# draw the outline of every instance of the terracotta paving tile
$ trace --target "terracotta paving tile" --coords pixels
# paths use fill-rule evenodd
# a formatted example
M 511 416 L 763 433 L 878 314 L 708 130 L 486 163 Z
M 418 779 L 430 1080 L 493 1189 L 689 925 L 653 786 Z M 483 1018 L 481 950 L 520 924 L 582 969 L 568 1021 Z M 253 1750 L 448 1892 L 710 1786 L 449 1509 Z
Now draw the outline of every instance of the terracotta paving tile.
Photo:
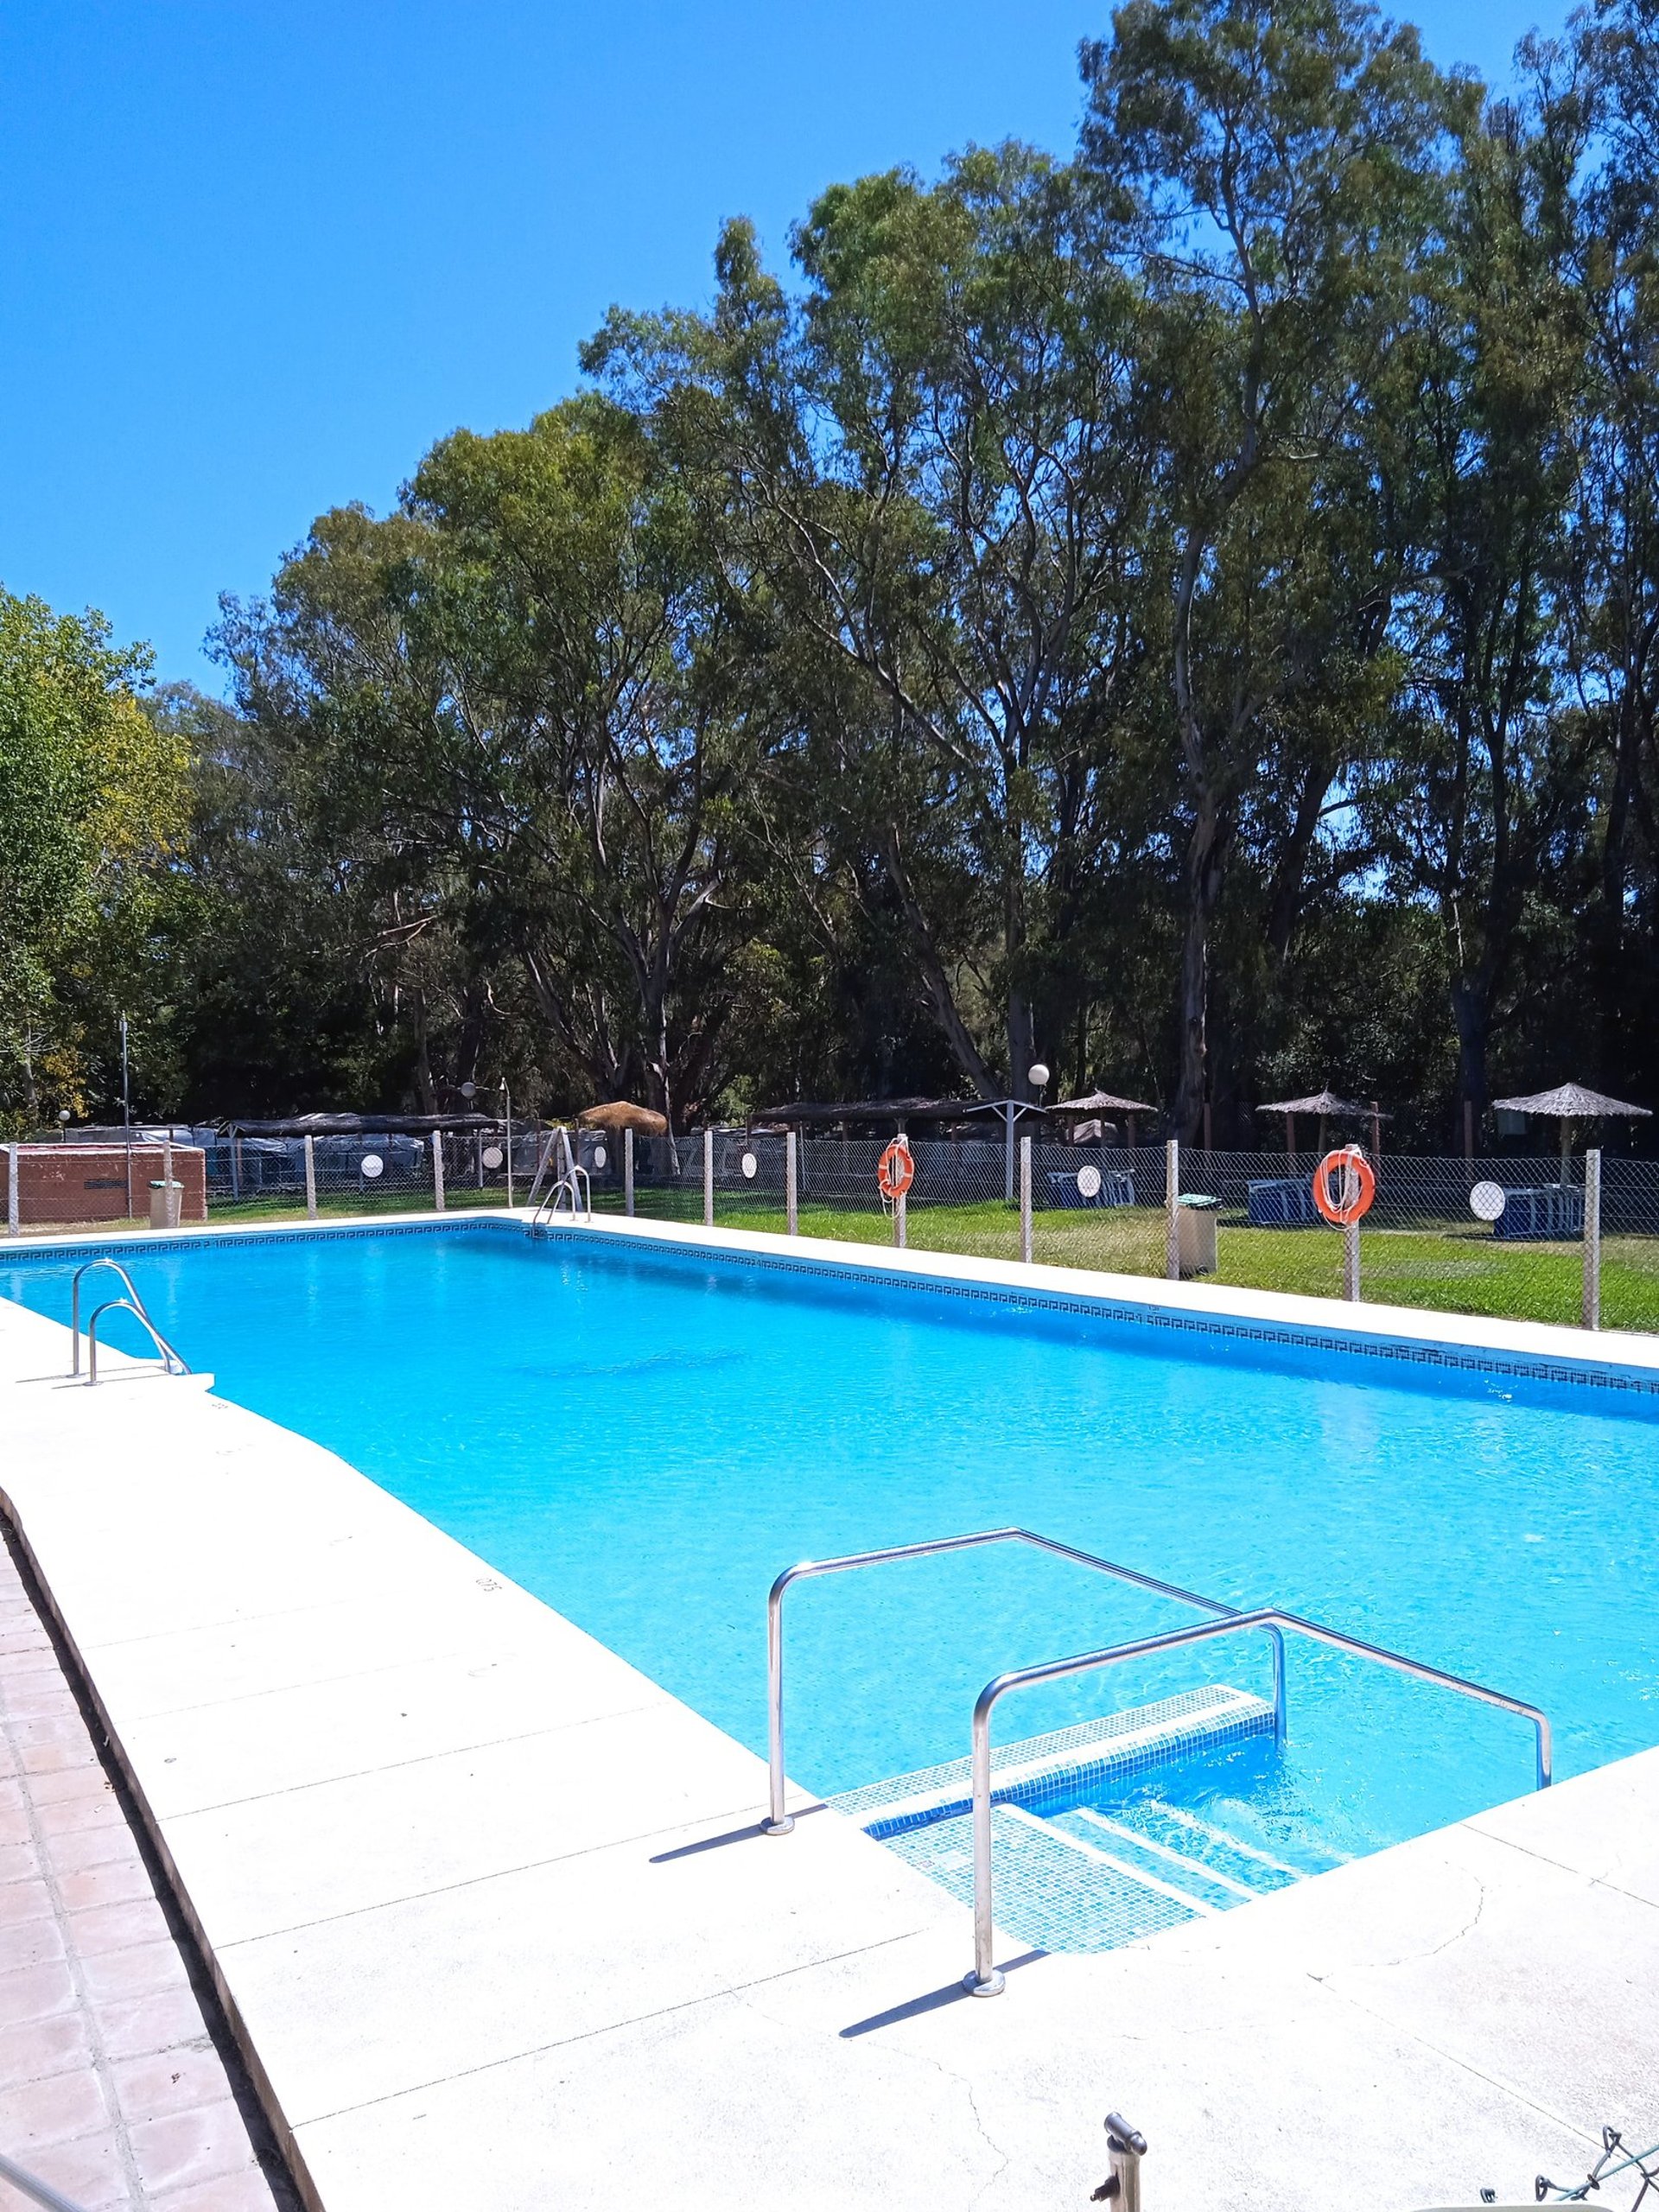
M 83 1959 L 80 1974 L 87 1994 L 96 2008 L 109 1999 L 146 1996 L 188 1986 L 185 1967 L 177 1948 L 170 1939 L 135 1944 Z
M 127 1853 L 110 1859 L 109 1862 L 59 1874 L 57 1889 L 64 1908 L 72 1914 L 82 1913 L 92 1908 L 152 1898 L 156 1892 L 149 1872 L 136 1847 Z
M 29 1790 L 34 1814 L 44 1834 L 52 1834 L 98 1825 L 118 1825 L 125 1829 L 124 1814 L 105 1776 L 96 1767 L 71 1770 L 39 1777 Z
M 63 2142 L 107 2131 L 111 2119 L 97 2074 L 85 2068 L 57 2074 L 0 2091 L 0 2138 L 22 2160 L 40 2145 Z
M 29 1802 L 33 1805 L 66 1805 L 71 1799 L 92 1796 L 114 1796 L 110 1777 L 98 1764 L 89 1758 L 82 1767 L 59 1767 L 56 1774 L 32 1774 L 29 1778 Z
M 223 2101 L 226 2092 L 226 2075 L 218 2053 L 205 2033 L 194 2045 L 178 2045 L 154 2055 L 117 2062 L 112 2069 L 118 2100 L 130 2123 L 137 2124 Z
M 60 1958 L 47 1964 L 0 1975 L 0 2027 L 43 2018 L 69 2007 L 74 2001 L 73 1987 L 67 1963 Z
M 255 2164 L 211 2182 L 165 2191 L 149 2199 L 157 2212 L 272 2212 L 274 2199 L 270 2184 Z
M 0 2084 L 16 2085 L 90 2064 L 93 2054 L 88 2016 L 78 2007 L 38 2020 L 0 2029 Z
M 106 2212 L 106 2208 L 125 2207 L 132 2202 L 127 2187 L 125 2165 L 117 2136 L 112 2130 L 70 2141 L 42 2146 L 28 2160 L 31 2171 L 85 2208 L 85 2212 Z
M 91 1745 L 82 1732 L 79 1742 L 69 1737 L 45 1736 L 35 1741 L 25 1741 L 16 1745 L 19 1765 L 26 1777 L 41 1777 L 85 1773 L 96 1776 L 99 1783 L 107 1788 L 107 1783 Z M 44 1729 L 57 1726 L 57 1723 L 43 1722 L 34 1724 Z
M 128 1862 L 141 1866 L 137 1845 L 126 1824 L 118 1819 L 72 1828 L 45 1833 L 45 1858 L 53 1872 L 61 1877 L 86 1869 Z
M 188 1985 L 137 1998 L 99 2003 L 96 2015 L 105 2048 L 112 2061 L 166 2052 L 183 2047 L 193 2047 L 206 2037 L 199 2002 Z
M 0 2145 L 89 2212 L 285 2212 L 297 2203 L 284 2176 L 270 2181 L 258 2166 L 248 2131 L 135 1836 L 50 1643 L 24 1596 L 11 1556 L 0 1543 Z
M 245 2122 L 236 2104 L 222 2094 L 219 2102 L 129 2126 L 129 2134 L 146 2190 L 157 2190 L 203 2182 L 246 2168 L 252 2160 Z
M 45 1882 L 37 1876 L 0 1884 L 0 1929 L 18 1927 L 35 1921 L 52 1918 L 55 1910 L 52 1895 Z
M 67 1942 L 76 1956 L 88 1960 L 133 1946 L 171 1939 L 167 1918 L 159 1903 L 152 1897 L 108 1904 L 68 1916 Z
M 20 1926 L 0 1929 L 0 1977 L 25 1969 L 39 1967 L 65 1958 L 64 1941 L 56 1919 L 31 1921 Z

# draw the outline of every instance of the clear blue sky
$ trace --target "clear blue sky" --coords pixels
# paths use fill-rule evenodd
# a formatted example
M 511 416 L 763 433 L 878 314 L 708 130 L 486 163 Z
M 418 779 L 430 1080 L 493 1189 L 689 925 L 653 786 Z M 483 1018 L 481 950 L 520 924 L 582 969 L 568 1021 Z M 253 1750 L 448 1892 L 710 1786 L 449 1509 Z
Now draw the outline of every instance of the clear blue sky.
M 1077 124 L 1077 41 L 1108 27 L 1104 0 L 706 0 L 656 6 L 519 0 L 8 0 L 0 13 L 0 582 L 66 608 L 102 607 L 123 637 L 152 640 L 161 672 L 218 686 L 199 649 L 221 590 L 257 593 L 319 510 L 355 498 L 384 511 L 429 442 L 461 423 L 480 429 L 521 423 L 572 387 L 576 346 L 614 299 L 641 306 L 703 298 L 717 224 L 747 213 L 780 257 L 790 223 L 826 182 L 906 161 L 928 172 L 950 148 L 1014 136 L 1065 149 Z M 1431 52 L 1503 81 L 1517 35 L 1563 17 L 1561 0 L 1440 0 L 1424 28 Z

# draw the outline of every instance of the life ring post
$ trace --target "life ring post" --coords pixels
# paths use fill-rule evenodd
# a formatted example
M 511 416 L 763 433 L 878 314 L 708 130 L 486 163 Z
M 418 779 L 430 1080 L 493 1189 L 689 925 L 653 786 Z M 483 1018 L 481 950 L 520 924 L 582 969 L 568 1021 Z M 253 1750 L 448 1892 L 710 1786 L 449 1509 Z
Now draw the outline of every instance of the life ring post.
M 893 1241 L 897 1249 L 905 1249 L 907 1242 L 906 1197 L 915 1175 L 915 1161 L 906 1136 L 902 1132 L 883 1150 L 877 1168 L 877 1183 L 885 1207 L 892 1211 L 893 1222 Z

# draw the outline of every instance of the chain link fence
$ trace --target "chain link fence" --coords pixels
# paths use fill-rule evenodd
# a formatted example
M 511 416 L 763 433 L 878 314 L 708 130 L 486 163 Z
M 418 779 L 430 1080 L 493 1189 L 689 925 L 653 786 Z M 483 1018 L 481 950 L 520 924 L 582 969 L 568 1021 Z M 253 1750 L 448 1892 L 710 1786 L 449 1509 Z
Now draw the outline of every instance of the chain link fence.
M 0 1148 L 10 1233 L 112 1224 L 130 1217 L 165 1226 L 168 1187 L 176 1218 L 254 1221 L 543 1204 L 572 1164 L 583 1168 L 597 1212 L 1149 1276 L 1610 1329 L 1659 1332 L 1659 1161 L 1599 1154 L 1465 1160 L 1366 1154 L 1375 1195 L 1355 1229 L 1332 1227 L 1314 1203 L 1313 1155 L 1066 1143 L 1024 1135 L 1016 1147 L 973 1135 L 909 1142 L 906 1188 L 885 1197 L 877 1177 L 890 1140 L 715 1128 L 672 1138 L 513 1125 L 481 1126 L 423 1133 L 257 1136 L 182 1127 L 136 1130 L 123 1179 L 118 1130 Z

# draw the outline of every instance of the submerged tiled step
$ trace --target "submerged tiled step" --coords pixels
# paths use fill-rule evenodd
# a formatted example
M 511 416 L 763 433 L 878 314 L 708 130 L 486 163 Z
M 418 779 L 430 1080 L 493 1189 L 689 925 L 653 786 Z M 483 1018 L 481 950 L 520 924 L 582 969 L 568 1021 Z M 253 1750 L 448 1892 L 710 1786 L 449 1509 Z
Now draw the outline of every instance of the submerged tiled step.
M 1309 1871 L 1208 1819 L 1148 1793 L 1156 1775 L 1215 1749 L 1274 1732 L 1274 1709 L 1260 1699 L 1228 1686 L 1209 1686 L 1095 1721 L 1004 1745 L 993 1751 L 992 1861 L 996 1922 L 1012 1936 L 1047 1951 L 1094 1951 L 1112 1948 L 1198 1917 L 1210 1916 L 1299 1880 Z M 830 1802 L 967 1904 L 973 1897 L 970 1762 L 964 1758 L 841 1795 Z
M 1274 1708 L 1258 1697 L 1229 1686 L 1211 1685 L 1085 1723 L 992 1748 L 993 1803 L 1046 1808 L 1079 1802 L 1145 1773 L 1217 1747 L 1274 1732 Z M 836 1796 L 828 1802 L 880 1840 L 888 1840 L 907 1828 L 935 1823 L 970 1808 L 970 1759 L 964 1758 Z

